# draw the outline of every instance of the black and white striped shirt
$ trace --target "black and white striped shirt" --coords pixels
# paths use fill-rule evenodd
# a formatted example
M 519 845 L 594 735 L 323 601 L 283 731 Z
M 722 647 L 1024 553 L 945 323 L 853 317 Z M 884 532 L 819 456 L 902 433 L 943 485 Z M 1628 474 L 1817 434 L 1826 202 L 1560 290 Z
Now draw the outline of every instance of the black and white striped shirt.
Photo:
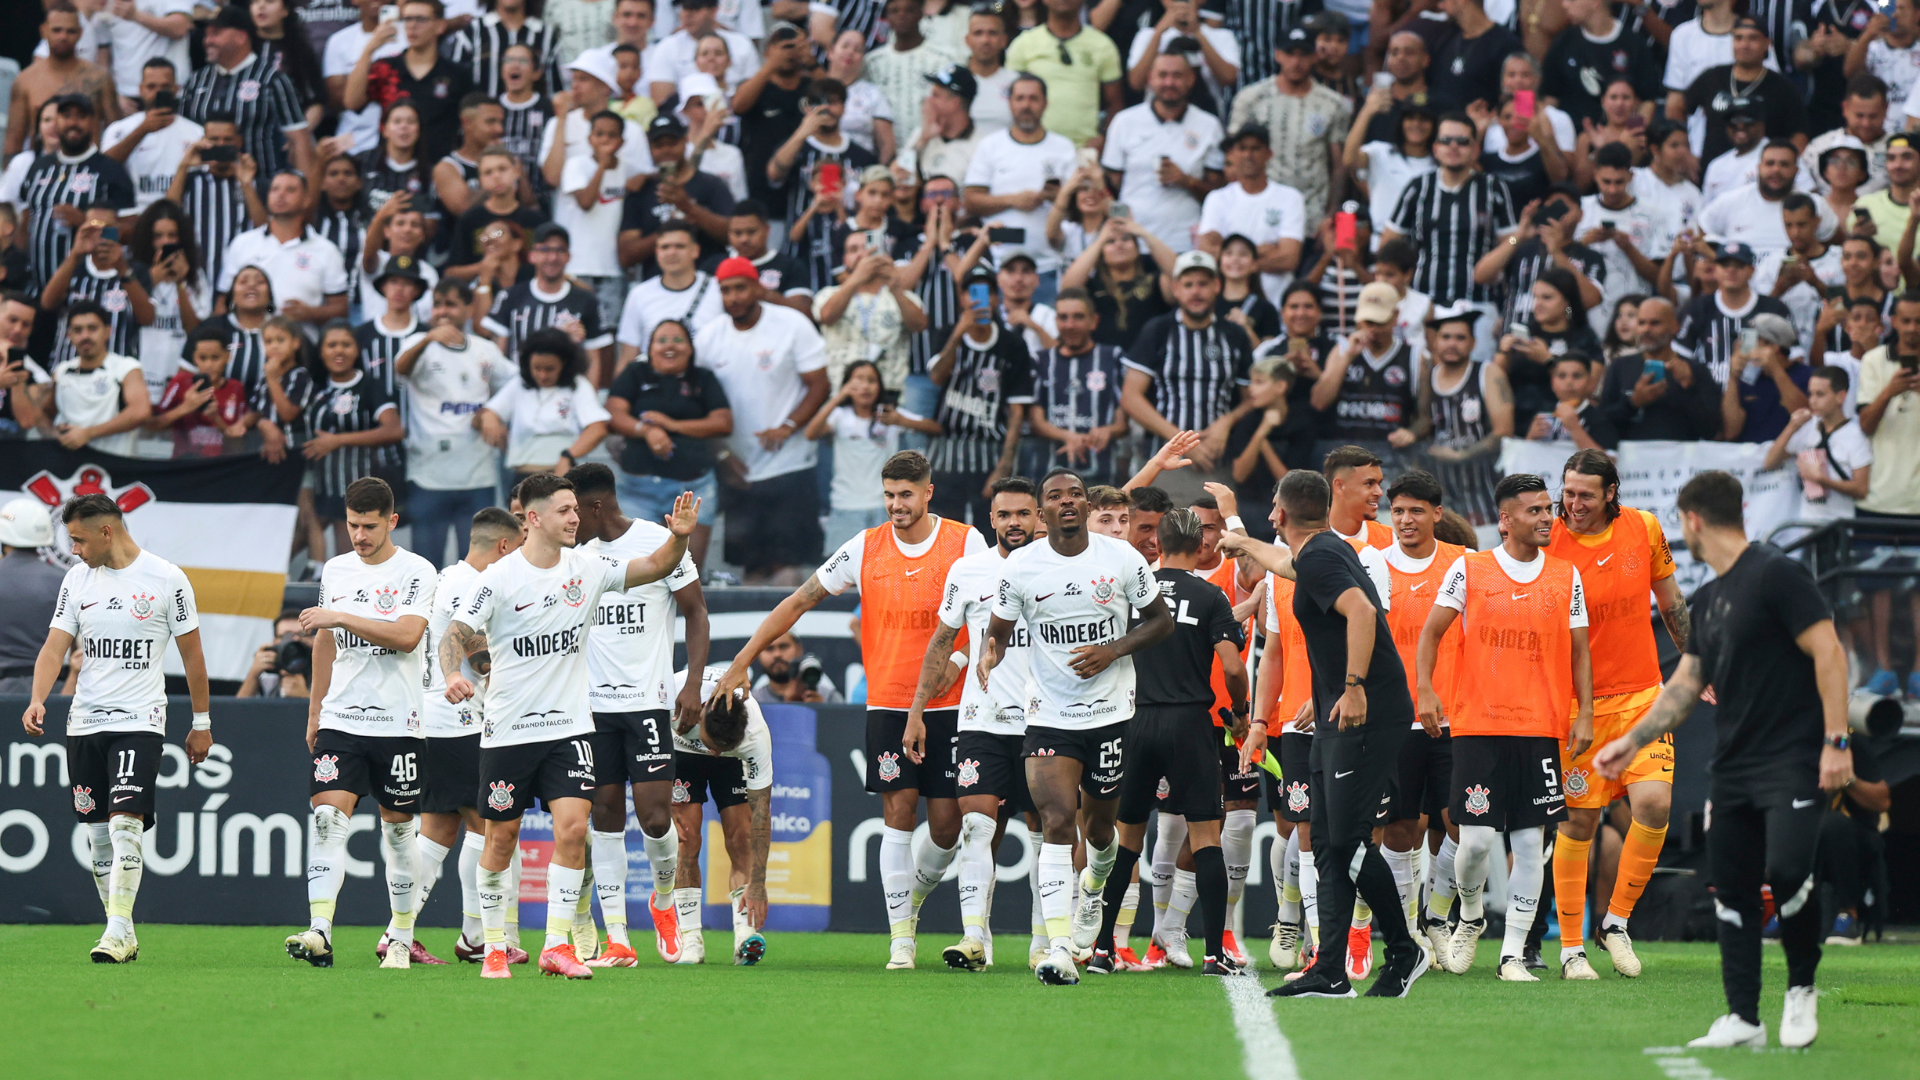
M 1034 401 L 1044 407 L 1048 423 L 1073 433 L 1086 433 L 1097 427 L 1112 425 L 1118 413 L 1120 394 L 1124 378 L 1124 353 L 1118 346 L 1096 343 L 1086 352 L 1070 356 L 1058 347 L 1041 351 L 1034 359 Z M 1094 452 L 1087 468 L 1092 475 L 1110 477 L 1113 473 L 1113 452 L 1111 443 L 1108 450 Z
M 248 215 L 243 187 L 237 177 L 217 177 L 205 165 L 188 171 L 182 203 L 205 265 L 205 274 L 209 282 L 220 281 L 227 246 L 236 236 L 255 227 Z
M 363 183 L 362 192 L 368 214 L 376 213 L 395 194 L 405 191 L 410 197 L 409 208 L 431 215 L 431 205 L 426 196 L 431 186 L 431 168 L 418 157 L 404 165 L 396 165 L 379 145 L 354 157 Z
M 819 165 L 833 163 L 841 167 L 843 188 L 853 186 L 861 170 L 878 162 L 874 155 L 847 137 L 839 149 L 824 148 L 811 136 L 803 143 L 785 183 L 786 203 L 785 221 L 791 226 L 815 199 L 808 180 Z M 809 220 L 803 235 L 789 237 L 789 251 L 807 270 L 809 287 L 818 292 L 833 284 L 835 271 L 844 263 L 844 252 L 833 243 L 839 229 L 832 214 L 820 213 Z
M 403 350 L 403 343 L 422 329 L 416 318 L 410 317 L 406 327 L 397 332 L 388 329 L 381 318 L 372 319 L 355 329 L 355 336 L 360 346 L 362 367 L 370 379 L 378 383 L 393 401 L 402 402 L 404 385 L 398 378 L 394 362 Z
M 429 243 L 430 251 L 439 257 L 436 265 L 443 265 L 451 249 L 453 236 L 459 215 L 440 200 L 436 186 L 434 186 L 433 212 L 437 219 L 436 231 Z M 472 193 L 477 199 L 479 171 L 478 162 L 467 159 L 456 150 L 449 153 L 441 160 L 454 165 Z M 427 178 L 431 186 L 431 168 Z
M 882 17 L 886 0 L 836 0 L 838 12 L 834 36 L 852 29 L 865 35 L 864 47 L 869 54 L 889 37 L 890 27 Z
M 303 442 L 320 433 L 346 434 L 379 428 L 381 413 L 399 406 L 381 385 L 363 372 L 357 372 L 345 383 L 328 380 L 315 386 L 304 410 L 301 423 Z M 311 467 L 316 495 L 339 497 L 354 480 L 382 470 L 390 474 L 400 466 L 401 442 L 376 447 L 343 446 L 312 462 Z
M 204 126 L 209 113 L 223 112 L 233 114 L 245 152 L 252 157 L 258 167 L 258 181 L 263 187 L 276 172 L 292 162 L 286 148 L 286 133 L 307 128 L 307 121 L 292 82 L 284 72 L 272 70 L 270 59 L 253 53 L 231 72 L 211 63 L 193 71 L 180 91 L 180 115 Z
M 1491 302 L 1494 286 L 1473 283 L 1473 265 L 1516 225 L 1517 215 L 1506 182 L 1482 173 L 1472 174 L 1459 188 L 1448 190 L 1437 171 L 1420 176 L 1406 186 L 1386 228 L 1405 236 L 1420 254 L 1412 286 L 1430 297 L 1436 308 L 1464 299 L 1477 303 Z
M 1249 379 L 1252 345 L 1245 331 L 1237 325 L 1210 315 L 1206 326 L 1197 329 L 1187 326 L 1178 310 L 1148 320 L 1124 360 L 1125 367 L 1153 377 L 1152 400 L 1157 411 L 1178 430 L 1202 430 L 1233 409 Z
M 1750 293 L 1748 303 L 1740 309 L 1728 309 L 1723 302 L 1719 291 L 1694 296 L 1681 313 L 1679 329 L 1671 345 L 1676 353 L 1706 367 L 1718 385 L 1725 388 L 1729 375 L 1732 355 L 1738 350 L 1738 336 L 1757 314 L 1770 313 L 1792 321 L 1791 312 L 1781 300 L 1755 292 Z
M 933 253 L 915 291 L 921 301 L 928 320 L 927 327 L 910 340 L 910 374 L 925 374 L 945 344 L 945 338 L 936 335 L 948 333 L 958 318 L 959 310 L 957 286 L 944 257 L 948 252 L 964 256 L 964 248 L 956 241 L 947 251 Z M 917 256 L 919 248 L 927 243 L 927 236 L 922 233 L 914 250 L 905 254 L 909 260 Z
M 1532 286 L 1546 270 L 1556 264 L 1539 239 L 1535 238 L 1521 243 L 1503 271 L 1502 327 L 1526 321 L 1533 314 L 1534 304 Z M 1575 242 L 1569 242 L 1563 249 L 1568 259 L 1580 267 L 1583 274 L 1598 287 L 1603 285 L 1605 277 L 1605 260 L 1593 250 Z
M 65 310 L 77 301 L 90 300 L 99 303 L 107 313 L 109 322 L 108 352 L 137 358 L 140 354 L 140 326 L 135 317 L 126 285 L 116 271 L 98 270 L 89 256 L 83 259 L 69 281 L 67 299 L 56 323 L 56 342 L 48 367 L 57 366 L 73 356 L 73 347 L 66 334 Z M 150 295 L 153 286 L 147 268 L 141 264 L 128 262 L 132 275 Z
M 517 361 L 521 344 L 534 332 L 550 328 L 564 329 L 575 323 L 581 324 L 586 332 L 580 346 L 589 352 L 612 344 L 614 339 L 611 331 L 601 326 L 598 297 L 587 291 L 563 282 L 563 291 L 556 296 L 539 291 L 535 278 L 519 283 L 497 299 L 491 311 L 480 323 L 482 329 L 505 339 L 502 350 L 509 360 Z
M 551 187 L 545 183 L 539 155 L 544 130 L 554 117 L 549 96 L 537 93 L 525 103 L 511 103 L 503 94 L 498 100 L 504 111 L 502 142 L 524 163 L 536 198 L 543 202 Z
M 247 391 L 249 407 L 265 414 L 272 411 L 271 399 L 264 385 L 266 361 L 262 331 L 264 326 L 248 329 L 242 326 L 231 313 L 212 317 L 208 322 L 225 327 L 228 333 L 230 355 L 225 373 L 227 377 L 240 381 Z M 183 352 L 182 359 L 191 364 L 191 357 Z
M 322 195 L 322 204 L 316 208 L 311 225 L 313 231 L 334 244 L 340 250 L 348 275 L 348 296 L 358 296 L 360 272 L 360 256 L 370 213 L 363 203 L 356 202 L 353 206 L 343 209 L 334 205 Z
M 1279 69 L 1273 55 L 1292 29 L 1324 8 L 1323 0 L 1226 0 L 1226 26 L 1240 43 L 1240 63 L 1237 89 L 1245 89 L 1277 75 Z
M 982 474 L 990 472 L 998 465 L 1008 431 L 1008 405 L 1033 402 L 1031 357 L 1021 336 L 996 320 L 985 344 L 963 336 L 935 417 L 943 427 L 943 434 L 933 439 L 928 453 L 933 468 L 939 472 Z
M 132 213 L 137 197 L 132 178 L 123 164 L 92 147 L 82 155 L 73 158 L 58 152 L 42 153 L 31 164 L 22 183 L 18 203 L 29 215 L 28 251 L 33 292 L 38 293 L 72 248 L 73 230 L 56 219 L 53 208 L 63 205 L 79 209 L 97 205 L 109 206 L 123 213 Z
M 515 45 L 527 45 L 535 55 L 537 72 L 549 92 L 561 85 L 558 61 L 558 28 L 530 15 L 518 30 L 507 27 L 496 12 L 489 12 L 470 22 L 467 29 L 447 43 L 445 52 L 449 59 L 468 67 L 475 88 L 497 99 L 505 90 L 501 77 L 501 61 L 506 50 Z

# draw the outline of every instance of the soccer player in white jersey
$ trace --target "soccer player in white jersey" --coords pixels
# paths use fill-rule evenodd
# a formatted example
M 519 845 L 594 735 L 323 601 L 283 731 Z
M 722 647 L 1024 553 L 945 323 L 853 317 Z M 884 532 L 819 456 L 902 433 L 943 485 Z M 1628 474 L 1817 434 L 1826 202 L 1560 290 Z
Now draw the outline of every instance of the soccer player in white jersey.
M 935 630 L 945 577 L 953 562 L 987 548 L 979 529 L 927 512 L 933 487 L 931 465 L 918 451 L 894 453 L 882 466 L 881 481 L 889 522 L 860 532 L 838 549 L 801 587 L 775 607 L 736 656 L 719 688 L 728 691 L 746 686 L 750 663 L 824 598 L 857 587 L 861 598 L 861 650 L 867 680 L 866 790 L 882 795 L 884 824 L 879 864 L 890 924 L 889 970 L 915 967 L 918 915 L 922 902 L 940 882 L 959 848 L 960 815 L 957 800 L 958 686 L 943 684 L 917 728 L 910 715 L 923 661 Z M 912 844 L 921 798 L 927 801 L 928 840 L 915 852 Z
M 338 893 L 345 877 L 350 818 L 360 798 L 371 793 L 379 805 L 382 850 L 392 915 L 386 940 L 402 947 L 385 949 L 382 968 L 407 969 L 412 959 L 418 813 L 421 805 L 420 769 L 427 747 L 422 733 L 423 643 L 435 589 L 436 571 L 425 558 L 394 546 L 390 531 L 399 523 L 391 488 L 379 478 L 363 477 L 348 485 L 344 501 L 351 551 L 330 559 L 322 568 L 318 605 L 300 613 L 304 630 L 329 632 L 316 636 L 306 741 L 314 761 L 309 790 L 313 809 L 308 867 L 310 927 L 285 939 L 287 954 L 319 968 L 334 965 L 331 935 Z
M 684 721 L 698 721 L 701 704 L 698 686 L 672 691 L 675 613 L 685 618 L 689 663 L 705 667 L 709 649 L 707 609 L 696 566 L 687 554 L 666 578 L 600 597 L 587 642 L 597 779 L 591 837 L 591 865 L 609 941 L 591 962 L 594 967 L 631 967 L 638 961 L 628 939 L 626 899 L 626 832 L 628 787 L 655 883 L 647 901 L 660 957 L 668 963 L 678 962 L 681 938 L 673 897 L 679 843 L 671 814 L 675 774 L 670 708 Z M 632 520 L 620 512 L 612 469 L 590 462 L 568 472 L 579 502 L 580 535 L 587 551 L 616 562 L 648 554 L 672 538 L 661 523 Z
M 66 724 L 66 763 L 77 817 L 86 826 L 93 874 L 107 917 L 107 928 L 90 953 L 95 963 L 126 963 L 139 955 L 132 913 L 143 870 L 143 827 L 152 820 L 166 725 L 166 691 L 161 657 L 170 638 L 178 649 L 188 683 L 194 719 L 183 744 L 190 762 L 204 761 L 211 745 L 208 685 L 193 589 L 180 568 L 142 549 L 130 538 L 120 508 L 103 493 L 70 499 L 62 514 L 78 564 L 67 571 L 43 647 L 36 659 L 29 703 L 21 718 L 28 735 L 44 734 L 46 700 L 76 640 L 83 656 L 76 692 L 69 706 Z
M 510 513 L 493 506 L 477 512 L 471 521 L 469 552 L 440 573 L 429 618 L 426 647 L 427 673 L 422 708 L 426 745 L 421 772 L 422 788 L 419 839 L 420 864 L 415 911 L 423 909 L 449 852 L 465 825 L 457 869 L 462 898 L 462 931 L 454 949 L 457 960 L 480 963 L 484 952 L 478 891 L 478 868 L 486 830 L 477 810 L 481 701 L 476 698 L 456 705 L 446 700 L 444 676 L 435 658 L 439 642 L 481 573 L 522 543 L 523 527 Z M 484 681 L 491 663 L 482 637 L 479 651 L 465 659 L 461 673 L 477 685 Z M 510 962 L 525 963 L 529 959 L 523 950 L 509 947 Z M 417 939 L 414 962 L 423 962 Z
M 680 907 L 682 943 L 679 964 L 704 964 L 705 950 L 701 927 L 701 871 L 698 860 L 705 802 L 710 794 L 717 806 L 729 863 L 729 892 L 734 936 L 733 961 L 737 966 L 752 966 L 764 958 L 768 898 L 766 873 L 771 841 L 770 805 L 773 777 L 772 737 L 758 703 L 742 688 L 723 695 L 715 692 L 727 666 L 707 665 L 697 692 L 707 700 L 702 708 L 676 718 L 674 741 L 676 778 L 671 812 L 687 857 L 679 862 L 674 895 Z M 675 674 L 676 689 L 687 689 L 687 670 Z
M 1099 896 L 1117 857 L 1118 838 L 1114 826 L 1124 761 L 1124 741 L 1134 699 L 1132 654 L 1167 637 L 1175 626 L 1144 559 L 1128 544 L 1089 532 L 1086 487 L 1073 471 L 1053 470 L 1041 483 L 1041 514 L 1049 532 L 1046 542 L 1027 546 L 1005 561 L 989 625 L 990 644 L 982 651 L 974 676 L 986 687 L 1022 620 L 1032 635 L 1029 656 L 1032 691 L 1026 711 L 1027 728 L 1023 746 L 1028 787 L 1041 819 L 1044 837 L 1037 876 L 1050 941 L 1048 957 L 1034 968 L 1040 981 L 1057 986 L 1079 982 L 1073 955 L 1072 847 L 1076 836 L 1076 813 L 1084 808 L 1088 863 L 1080 882 L 1083 893 Z M 1129 612 L 1135 610 L 1142 616 L 1129 631 Z M 1097 920 L 1102 906 L 1086 905 Z
M 942 953 L 949 967 L 976 972 L 992 964 L 991 901 L 995 880 L 995 854 L 1010 814 L 1023 813 L 1031 830 L 1039 825 L 1026 784 L 1022 750 L 1025 730 L 1028 633 L 1020 624 L 1010 639 L 1007 653 L 987 686 L 965 679 L 959 705 L 956 790 L 962 819 L 958 879 L 964 937 Z M 993 482 L 990 515 L 997 546 L 959 559 L 948 569 L 935 632 L 922 666 L 909 719 L 922 724 L 927 702 L 943 690 L 960 630 L 969 631 L 970 663 L 978 658 L 1004 560 L 1031 541 L 1039 525 L 1038 502 L 1030 479 L 1008 476 Z M 1037 936 L 1030 951 L 1031 966 L 1044 957 L 1047 942 Z
M 569 942 L 572 919 L 584 886 L 591 799 L 597 786 L 591 736 L 593 728 L 585 638 L 602 593 L 623 591 L 667 576 L 679 564 L 696 521 L 698 499 L 686 492 L 675 501 L 670 541 L 647 556 L 616 562 L 574 547 L 580 521 L 572 483 L 549 473 L 522 479 L 516 490 L 527 524 L 523 546 L 483 572 L 462 612 L 451 622 L 438 650 L 449 702 L 471 699 L 476 688 L 460 670 L 478 632 L 486 634 L 492 667 L 484 700 L 480 762 L 487 839 L 480 865 L 480 891 L 486 951 L 481 975 L 487 978 L 510 978 L 505 937 L 505 876 L 518 842 L 521 817 L 537 797 L 551 816 L 555 847 L 548 870 L 547 931 L 539 965 L 545 973 L 581 979 L 593 977 Z

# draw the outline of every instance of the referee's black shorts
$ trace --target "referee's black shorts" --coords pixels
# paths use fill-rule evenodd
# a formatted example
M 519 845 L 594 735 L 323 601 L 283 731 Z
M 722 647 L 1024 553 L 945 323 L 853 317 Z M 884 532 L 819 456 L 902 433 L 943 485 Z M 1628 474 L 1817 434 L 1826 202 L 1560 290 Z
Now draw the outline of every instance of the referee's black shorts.
M 1120 781 L 1118 820 L 1130 824 L 1145 824 L 1151 809 L 1182 816 L 1191 821 L 1218 821 L 1223 815 L 1217 744 L 1219 732 L 1204 706 L 1138 706 L 1129 728 L 1126 766 Z
M 1387 823 L 1398 767 L 1400 748 L 1410 729 L 1404 719 L 1381 719 L 1340 733 L 1316 732 L 1312 748 L 1314 777 L 1311 822 L 1315 848 L 1369 840 L 1374 828 Z

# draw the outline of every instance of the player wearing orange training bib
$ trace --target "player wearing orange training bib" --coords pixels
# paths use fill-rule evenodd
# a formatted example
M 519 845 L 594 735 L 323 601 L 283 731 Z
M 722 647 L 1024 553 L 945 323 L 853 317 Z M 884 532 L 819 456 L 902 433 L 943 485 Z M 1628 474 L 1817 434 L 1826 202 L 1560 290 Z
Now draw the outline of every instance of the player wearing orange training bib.
M 1462 639 L 1451 739 L 1454 767 L 1448 813 L 1460 829 L 1456 866 L 1461 919 L 1450 942 L 1447 971 L 1466 975 L 1486 924 L 1481 892 L 1501 832 L 1507 833 L 1512 860 L 1505 932 L 1497 974 L 1502 981 L 1535 982 L 1522 959 L 1544 881 L 1544 827 L 1566 816 L 1559 771 L 1562 742 L 1576 758 L 1592 744 L 1592 671 L 1582 577 L 1573 564 L 1544 552 L 1552 537 L 1553 500 L 1537 474 L 1504 476 L 1493 492 L 1505 538 L 1499 547 L 1462 556 L 1449 569 L 1421 635 L 1417 659 L 1417 716 L 1430 735 L 1438 732 L 1443 706 L 1435 684 L 1438 654 L 1446 632 L 1459 621 Z
M 1266 774 L 1267 800 L 1278 830 L 1271 866 L 1280 905 L 1268 956 L 1275 967 L 1283 972 L 1312 965 L 1317 924 L 1317 883 L 1311 860 L 1309 768 L 1312 742 L 1312 680 L 1304 634 L 1292 613 L 1295 581 L 1268 572 L 1262 624 L 1267 636 L 1257 672 L 1250 741 L 1259 742 L 1267 752 L 1277 752 L 1283 775 Z
M 1651 708 L 1663 685 L 1649 608 L 1655 599 L 1672 638 L 1683 650 L 1689 631 L 1689 612 L 1674 574 L 1675 566 L 1658 520 L 1651 514 L 1618 504 L 1619 477 L 1613 461 L 1601 450 L 1581 450 L 1564 465 L 1561 519 L 1555 522 L 1548 552 L 1577 566 L 1586 591 L 1594 682 L 1594 745 L 1586 754 L 1561 758 L 1569 819 L 1560 823 L 1552 862 L 1561 935 L 1562 978 L 1598 979 L 1585 954 L 1583 939 L 1590 848 L 1607 805 L 1625 794 L 1634 820 L 1623 843 L 1611 897 L 1596 935 L 1620 975 L 1637 978 L 1643 968 L 1626 929 L 1629 918 L 1656 865 L 1667 832 L 1674 764 L 1673 738 L 1667 734 L 1639 749 L 1619 780 L 1607 780 L 1593 767 L 1592 752 L 1630 730 Z
M 928 702 L 923 724 L 909 722 L 924 659 L 939 623 L 938 615 L 949 570 L 956 560 L 987 549 L 980 530 L 928 513 L 932 471 L 927 459 L 915 450 L 890 456 L 880 472 L 889 522 L 854 536 L 761 623 L 715 688 L 714 698 L 747 686 L 751 661 L 826 597 L 857 587 L 862 602 L 861 642 L 867 680 L 866 789 L 882 795 L 884 823 L 879 869 L 892 933 L 888 969 L 914 967 L 918 906 L 942 879 L 957 851 L 961 818 L 957 803 L 958 665 L 950 664 L 944 690 Z M 927 799 L 928 840 L 916 854 L 911 845 L 921 797 Z M 964 656 L 967 645 L 964 631 L 953 646 Z
M 1450 733 L 1444 713 L 1439 731 L 1433 735 L 1417 724 L 1401 747 L 1397 788 L 1381 845 L 1411 925 L 1416 925 L 1418 889 L 1414 879 L 1417 846 L 1431 833 L 1442 838 L 1434 853 L 1434 900 L 1438 907 L 1425 930 L 1438 962 L 1444 963 L 1450 938 L 1445 917 L 1453 895 L 1452 872 L 1458 834 L 1446 817 L 1453 767 Z M 1383 553 L 1390 577 L 1388 623 L 1408 674 L 1409 694 L 1417 697 L 1417 657 L 1419 637 L 1449 568 L 1467 549 L 1437 540 L 1434 530 L 1441 520 L 1443 491 L 1436 477 L 1422 470 L 1411 470 L 1398 478 L 1387 495 L 1396 542 Z M 1442 639 L 1433 682 L 1449 713 L 1453 711 L 1461 643 L 1461 630 L 1456 624 Z

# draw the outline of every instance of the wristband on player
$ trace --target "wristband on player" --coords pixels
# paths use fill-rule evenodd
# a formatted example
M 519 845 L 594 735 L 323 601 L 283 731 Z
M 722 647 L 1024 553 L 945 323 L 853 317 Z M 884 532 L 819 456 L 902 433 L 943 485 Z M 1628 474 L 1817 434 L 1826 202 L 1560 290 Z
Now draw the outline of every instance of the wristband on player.
M 949 660 L 957 667 L 964 669 L 969 666 L 969 658 L 966 653 L 959 651 L 955 651 L 950 654 Z
M 210 712 L 194 712 L 192 716 L 191 731 L 209 731 L 211 726 Z
M 1839 750 L 1849 750 L 1851 742 L 1850 731 L 1837 734 L 1830 734 L 1823 737 L 1826 745 Z
M 1227 530 L 1232 531 L 1237 530 L 1245 532 L 1246 528 L 1243 519 L 1237 514 L 1228 517 L 1225 522 Z

